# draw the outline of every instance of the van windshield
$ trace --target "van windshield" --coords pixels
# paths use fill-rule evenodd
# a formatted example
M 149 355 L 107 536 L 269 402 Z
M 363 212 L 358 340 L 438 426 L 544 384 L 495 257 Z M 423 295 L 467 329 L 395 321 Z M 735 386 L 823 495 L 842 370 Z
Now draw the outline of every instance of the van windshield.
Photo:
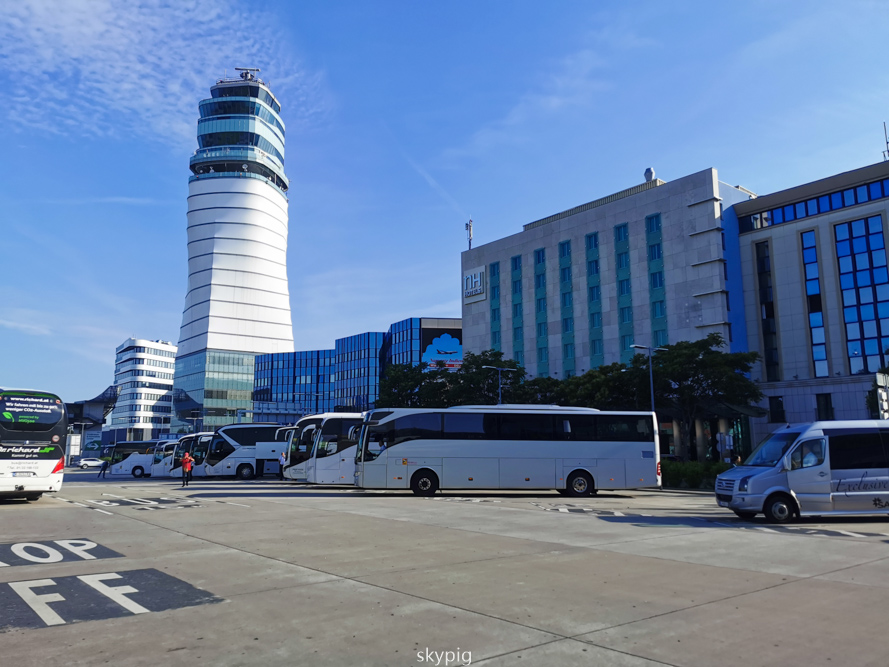
M 764 440 L 760 444 L 745 461 L 743 465 L 750 466 L 773 467 L 783 457 L 800 435 L 801 431 L 782 431 L 771 434 Z

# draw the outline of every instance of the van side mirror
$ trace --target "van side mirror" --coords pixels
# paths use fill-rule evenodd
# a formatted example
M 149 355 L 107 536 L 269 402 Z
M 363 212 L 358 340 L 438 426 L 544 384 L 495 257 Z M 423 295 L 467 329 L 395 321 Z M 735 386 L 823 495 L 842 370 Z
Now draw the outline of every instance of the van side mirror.
M 783 472 L 787 472 L 791 470 L 791 461 L 789 456 L 782 457 L 781 465 L 781 469 Z

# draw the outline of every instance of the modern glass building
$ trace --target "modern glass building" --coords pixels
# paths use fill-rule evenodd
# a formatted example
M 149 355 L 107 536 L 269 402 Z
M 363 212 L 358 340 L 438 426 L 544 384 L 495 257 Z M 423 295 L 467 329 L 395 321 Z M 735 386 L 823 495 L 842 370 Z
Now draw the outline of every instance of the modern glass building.
M 288 182 L 284 172 L 284 129 L 278 101 L 253 69 L 241 69 L 239 79 L 220 79 L 211 89 L 211 97 L 199 102 L 198 148 L 190 160 L 188 211 L 188 282 L 175 371 L 173 431 L 180 432 L 198 428 L 209 429 L 235 421 L 239 411 L 251 410 L 256 354 L 293 352 L 293 340 L 286 261 L 288 230 Z
M 328 411 L 363 411 L 373 407 L 379 395 L 379 383 L 382 372 L 389 363 L 417 365 L 423 361 L 431 365 L 441 362 L 449 369 L 458 369 L 462 362 L 462 327 L 459 318 L 408 318 L 392 325 L 387 332 L 367 332 L 335 340 L 335 349 L 263 355 L 256 357 L 253 418 L 263 415 L 276 421 L 292 421 L 295 415 L 318 413 Z
M 129 338 L 116 348 L 114 387 L 117 391 L 116 403 L 102 430 L 102 441 L 107 444 L 120 441 L 147 440 L 162 437 L 170 432 L 173 386 L 173 375 L 177 346 L 165 341 Z

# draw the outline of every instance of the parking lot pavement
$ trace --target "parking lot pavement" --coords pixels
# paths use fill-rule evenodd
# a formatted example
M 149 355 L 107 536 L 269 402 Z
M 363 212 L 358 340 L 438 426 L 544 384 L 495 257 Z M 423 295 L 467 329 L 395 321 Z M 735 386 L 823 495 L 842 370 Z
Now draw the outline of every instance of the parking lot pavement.
M 882 630 L 889 607 L 889 519 L 809 521 L 778 527 L 760 521 L 744 522 L 716 507 L 709 493 L 602 492 L 595 498 L 571 499 L 552 493 L 457 493 L 419 499 L 408 493 L 309 487 L 273 480 L 195 480 L 186 490 L 170 479 L 97 478 L 92 470 L 67 474 L 61 494 L 34 503 L 0 502 L 0 629 L 5 663 L 29 665 L 64 658 L 80 664 L 191 664 L 199 660 L 221 665 L 418 665 L 422 664 L 551 665 L 691 665 L 886 664 L 889 641 Z

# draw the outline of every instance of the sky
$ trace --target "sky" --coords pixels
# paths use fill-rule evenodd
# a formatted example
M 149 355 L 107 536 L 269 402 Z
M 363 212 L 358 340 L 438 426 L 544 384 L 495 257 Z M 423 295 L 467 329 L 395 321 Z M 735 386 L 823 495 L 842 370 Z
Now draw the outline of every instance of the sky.
M 884 121 L 889 120 L 889 69 L 884 65 L 889 2 L 799 0 L 716 3 L 709 1 L 588 1 L 316 2 L 213 0 L 18 0 L 0 12 L 0 117 L 6 130 L 0 172 L 0 386 L 55 390 L 66 402 L 93 398 L 113 382 L 114 349 L 129 336 L 177 342 L 187 280 L 186 219 L 189 157 L 196 148 L 198 105 L 215 82 L 238 66 L 258 67 L 281 103 L 286 129 L 286 172 L 290 180 L 288 269 L 296 350 L 329 349 L 339 337 L 386 329 L 405 317 L 460 317 L 460 252 L 468 247 L 464 225 L 472 217 L 476 246 L 521 231 L 523 224 L 642 183 L 647 166 L 666 182 L 713 166 L 725 182 L 765 194 L 882 160 Z

